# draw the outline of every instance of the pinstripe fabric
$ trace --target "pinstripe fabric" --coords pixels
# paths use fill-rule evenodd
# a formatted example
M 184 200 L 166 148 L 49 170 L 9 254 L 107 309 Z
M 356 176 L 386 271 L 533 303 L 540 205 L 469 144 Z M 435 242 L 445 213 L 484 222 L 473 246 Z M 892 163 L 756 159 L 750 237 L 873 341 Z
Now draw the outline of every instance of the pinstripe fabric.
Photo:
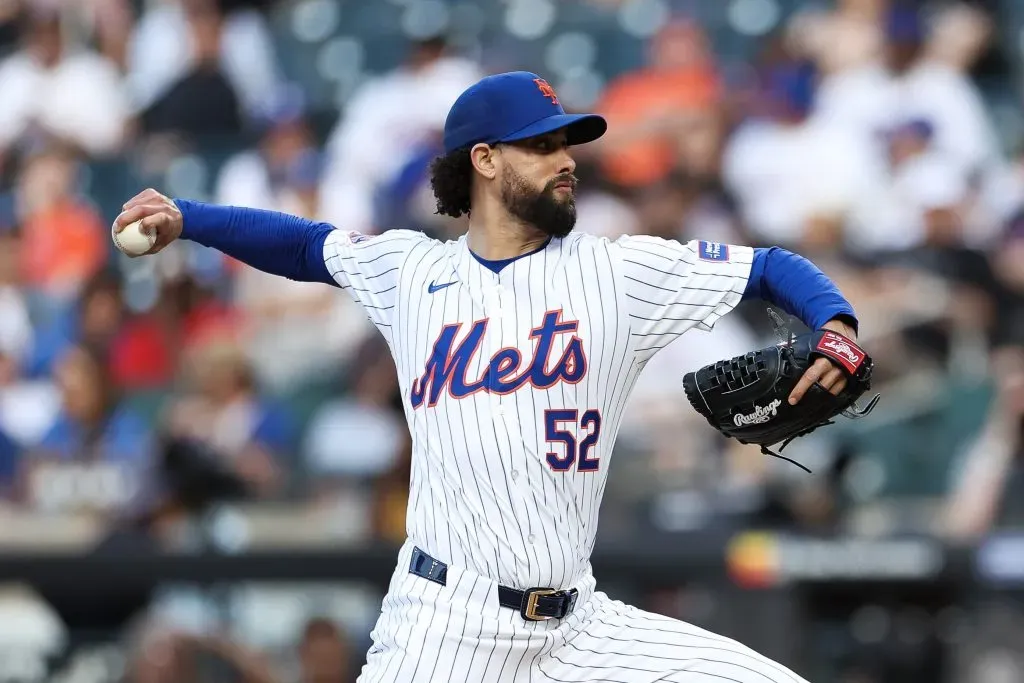
M 739 302 L 751 267 L 752 251 L 746 247 L 688 244 L 648 237 L 624 237 L 614 241 L 577 233 L 558 240 L 494 273 L 471 256 L 465 237 L 445 244 L 405 230 L 370 238 L 334 231 L 325 243 L 325 259 L 333 276 L 365 309 L 387 340 L 395 360 L 413 445 L 406 543 L 377 625 L 363 681 L 622 681 L 626 683 L 663 680 L 798 681 L 794 676 L 734 643 L 688 626 L 614 603 L 594 590 L 589 561 L 613 446 L 632 387 L 650 356 L 692 327 L 708 329 Z M 531 623 L 497 604 L 496 585 L 581 589 L 576 611 L 561 623 Z M 413 543 L 451 567 L 445 587 L 406 574 Z
M 594 578 L 588 574 L 578 585 L 580 594 L 575 611 L 563 621 L 524 622 L 514 610 L 498 607 L 496 583 L 473 572 L 449 567 L 446 587 L 407 573 L 413 543 L 405 544 L 377 625 L 372 634 L 374 641 L 358 683 L 583 683 L 606 682 L 623 683 L 714 683 L 727 680 L 739 683 L 807 683 L 796 674 L 737 642 L 682 622 L 625 605 L 595 590 Z

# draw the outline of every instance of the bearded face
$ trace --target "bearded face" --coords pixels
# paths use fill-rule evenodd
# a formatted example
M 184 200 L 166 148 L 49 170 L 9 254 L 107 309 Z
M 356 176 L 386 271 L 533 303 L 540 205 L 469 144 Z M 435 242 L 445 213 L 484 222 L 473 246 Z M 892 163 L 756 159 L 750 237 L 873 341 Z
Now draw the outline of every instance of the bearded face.
M 539 189 L 513 168 L 509 167 L 504 170 L 501 188 L 501 198 L 506 209 L 511 215 L 551 236 L 561 238 L 571 233 L 574 228 L 577 217 L 574 194 L 576 179 L 571 173 L 561 175 L 548 181 L 544 186 Z
M 498 183 L 501 201 L 508 214 L 548 235 L 561 238 L 571 233 L 576 223 L 575 189 L 578 181 L 574 174 L 576 165 L 570 153 L 565 130 L 553 132 L 502 145 Z

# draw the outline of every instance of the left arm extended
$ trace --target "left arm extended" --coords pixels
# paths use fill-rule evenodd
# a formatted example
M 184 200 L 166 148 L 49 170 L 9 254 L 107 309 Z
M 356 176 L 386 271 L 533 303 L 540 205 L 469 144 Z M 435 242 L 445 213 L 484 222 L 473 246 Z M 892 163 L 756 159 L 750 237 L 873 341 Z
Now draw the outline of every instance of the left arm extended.
M 755 249 L 749 278 L 742 299 L 760 299 L 776 305 L 803 321 L 811 330 L 830 329 L 853 339 L 857 339 L 858 321 L 852 306 L 843 296 L 833 281 L 808 259 L 778 247 Z M 836 394 L 846 385 L 846 379 L 841 370 L 825 358 L 819 358 L 807 371 L 790 396 L 790 403 L 795 404 L 813 384 L 817 383 Z
M 641 235 L 627 235 L 606 243 L 607 253 L 621 275 L 615 287 L 628 322 L 637 357 L 642 363 L 692 327 L 710 330 L 718 320 L 745 299 L 760 299 L 774 304 L 798 318 L 813 330 L 830 329 L 852 339 L 856 339 L 858 322 L 853 309 L 832 281 L 807 259 L 778 247 L 763 249 L 696 240 L 686 242 Z M 795 404 L 815 382 L 837 395 L 845 386 L 846 379 L 843 371 L 822 357 L 808 369 L 789 398 Z

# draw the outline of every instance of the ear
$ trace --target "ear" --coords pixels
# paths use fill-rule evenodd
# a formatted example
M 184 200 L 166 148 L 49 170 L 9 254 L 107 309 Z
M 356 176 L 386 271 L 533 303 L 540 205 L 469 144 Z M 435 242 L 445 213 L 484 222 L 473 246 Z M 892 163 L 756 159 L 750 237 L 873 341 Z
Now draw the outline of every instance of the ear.
M 492 179 L 496 177 L 497 173 L 497 158 L 498 150 L 494 147 L 483 143 L 479 143 L 471 148 L 470 152 L 471 162 L 475 170 L 487 179 Z

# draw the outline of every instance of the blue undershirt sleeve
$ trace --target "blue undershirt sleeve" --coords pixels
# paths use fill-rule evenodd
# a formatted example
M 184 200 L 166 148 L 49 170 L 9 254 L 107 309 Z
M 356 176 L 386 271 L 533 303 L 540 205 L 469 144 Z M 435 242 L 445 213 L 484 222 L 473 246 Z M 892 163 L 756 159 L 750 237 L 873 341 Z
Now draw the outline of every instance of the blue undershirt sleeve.
M 742 299 L 759 299 L 776 305 L 798 318 L 812 330 L 816 330 L 832 319 L 841 318 L 857 330 L 858 322 L 853 307 L 843 296 L 835 283 L 808 259 L 779 247 L 755 248 L 750 275 Z
M 183 216 L 183 228 L 181 237 L 215 249 L 261 271 L 299 281 L 319 282 L 339 286 L 328 270 L 324 258 L 324 245 L 328 235 L 334 230 L 333 226 L 282 213 L 257 209 L 211 204 L 182 199 L 174 199 Z

